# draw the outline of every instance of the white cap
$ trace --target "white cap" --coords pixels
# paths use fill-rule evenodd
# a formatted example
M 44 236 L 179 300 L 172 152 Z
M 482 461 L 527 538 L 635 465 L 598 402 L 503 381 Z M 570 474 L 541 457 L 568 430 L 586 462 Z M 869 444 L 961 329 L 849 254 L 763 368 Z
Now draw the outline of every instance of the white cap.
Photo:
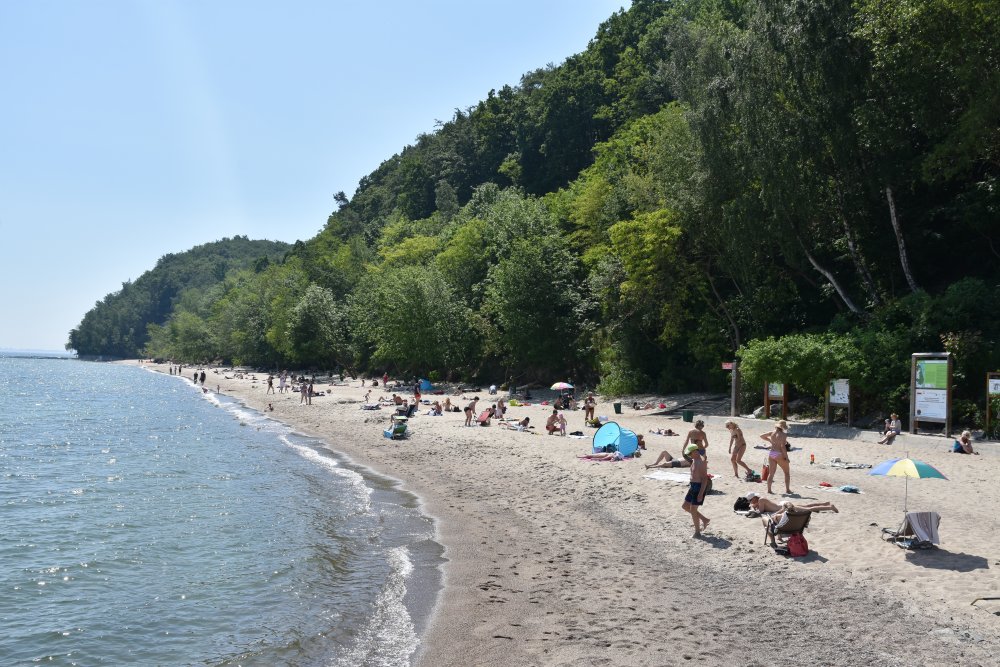
M 749 492 L 745 494 L 745 496 L 747 500 L 751 500 L 754 498 L 758 498 L 760 497 L 758 493 L 754 492 Z

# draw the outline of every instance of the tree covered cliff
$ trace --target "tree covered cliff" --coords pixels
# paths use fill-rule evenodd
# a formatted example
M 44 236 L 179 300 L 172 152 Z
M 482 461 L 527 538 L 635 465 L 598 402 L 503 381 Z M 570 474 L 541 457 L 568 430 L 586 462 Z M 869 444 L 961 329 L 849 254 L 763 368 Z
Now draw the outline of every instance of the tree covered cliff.
M 296 243 L 283 261 L 230 274 L 220 283 L 191 290 L 150 333 L 148 352 L 188 360 L 220 358 L 246 363 L 333 366 L 457 376 L 590 379 L 611 391 L 719 386 L 725 380 L 718 364 L 773 337 L 818 334 L 849 344 L 847 357 L 871 370 L 858 385 L 872 403 L 900 408 L 910 351 L 955 351 L 960 395 L 972 399 L 985 369 L 999 367 L 1000 189 L 1000 4 L 975 0 L 638 0 L 603 23 L 585 51 L 521 77 L 418 138 L 361 180 L 354 195 L 336 194 L 337 207 L 315 238 Z M 790 356 L 809 346 L 776 346 Z

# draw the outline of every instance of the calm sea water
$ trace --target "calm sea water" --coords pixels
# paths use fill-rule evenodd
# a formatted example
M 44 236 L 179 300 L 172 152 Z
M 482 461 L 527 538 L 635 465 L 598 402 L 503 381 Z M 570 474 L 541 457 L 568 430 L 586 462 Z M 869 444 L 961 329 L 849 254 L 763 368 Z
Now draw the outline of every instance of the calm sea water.
M 204 394 L 185 380 L 126 366 L 67 360 L 0 356 L 0 621 L 0 665 L 409 665 L 440 586 L 441 548 L 434 541 L 431 519 L 421 515 L 415 498 L 396 490 L 391 481 L 355 470 L 319 444 L 226 398 Z

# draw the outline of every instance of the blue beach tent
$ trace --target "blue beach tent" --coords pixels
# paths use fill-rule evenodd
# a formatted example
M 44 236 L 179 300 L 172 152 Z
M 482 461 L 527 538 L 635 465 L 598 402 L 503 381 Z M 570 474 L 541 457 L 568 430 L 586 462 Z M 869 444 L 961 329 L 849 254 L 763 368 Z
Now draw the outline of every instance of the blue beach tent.
M 593 453 L 609 451 L 606 446 L 613 445 L 615 451 L 619 452 L 625 457 L 633 455 L 638 449 L 638 438 L 634 432 L 622 428 L 615 422 L 607 422 L 595 433 L 593 441 Z
M 419 386 L 421 392 L 430 392 L 434 391 L 434 387 L 430 381 L 426 379 L 420 379 Z

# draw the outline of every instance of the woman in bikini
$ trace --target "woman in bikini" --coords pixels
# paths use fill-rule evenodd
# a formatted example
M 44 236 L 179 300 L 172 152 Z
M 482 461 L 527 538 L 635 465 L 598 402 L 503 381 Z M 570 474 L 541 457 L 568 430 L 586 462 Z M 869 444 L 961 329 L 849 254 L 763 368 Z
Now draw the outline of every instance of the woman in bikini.
M 746 444 L 744 436 L 739 426 L 734 421 L 730 420 L 725 423 L 725 427 L 730 431 L 731 437 L 729 447 L 729 451 L 731 454 L 731 461 L 735 475 L 739 480 L 740 476 L 738 466 L 742 466 L 748 474 L 752 470 L 743 462 L 743 458 L 746 448 Z
M 688 444 L 697 444 L 700 453 L 707 463 L 707 448 L 708 446 L 707 435 L 703 432 L 704 424 L 703 420 L 699 420 L 694 424 L 694 428 L 690 430 L 682 446 L 682 451 L 686 451 Z
M 783 470 L 787 495 L 791 494 L 790 483 L 790 464 L 787 452 L 787 424 L 785 420 L 781 420 L 776 423 L 773 431 L 760 435 L 760 438 L 768 442 L 771 446 L 768 456 L 772 469 L 767 481 L 768 486 L 767 490 L 768 494 L 773 494 L 772 487 L 777 467 Z

